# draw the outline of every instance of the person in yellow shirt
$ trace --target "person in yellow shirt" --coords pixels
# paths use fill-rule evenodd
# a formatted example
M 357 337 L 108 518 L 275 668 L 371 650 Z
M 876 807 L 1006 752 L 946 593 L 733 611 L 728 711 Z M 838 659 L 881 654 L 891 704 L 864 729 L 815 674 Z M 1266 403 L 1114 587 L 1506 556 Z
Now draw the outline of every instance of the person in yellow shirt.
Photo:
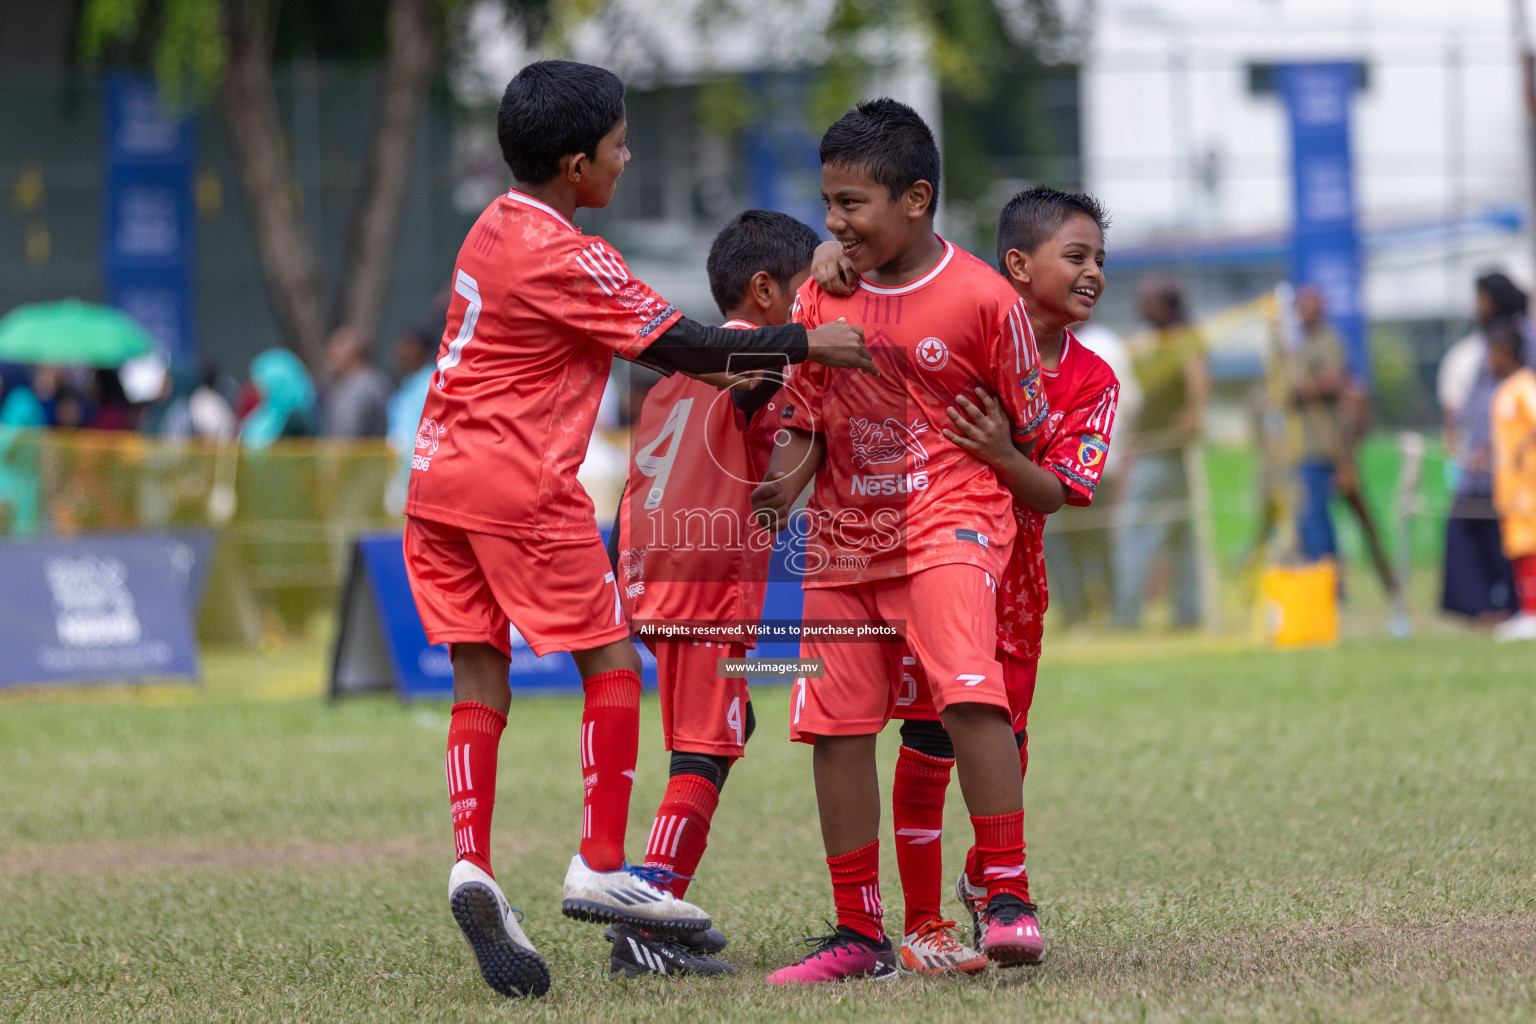
M 1504 553 L 1513 565 L 1520 612 L 1497 629 L 1499 640 L 1536 639 L 1536 372 L 1524 364 L 1523 351 L 1525 341 L 1518 321 L 1503 321 L 1487 331 L 1489 368 L 1499 382 L 1490 408 L 1493 460 L 1493 503 L 1499 516 Z

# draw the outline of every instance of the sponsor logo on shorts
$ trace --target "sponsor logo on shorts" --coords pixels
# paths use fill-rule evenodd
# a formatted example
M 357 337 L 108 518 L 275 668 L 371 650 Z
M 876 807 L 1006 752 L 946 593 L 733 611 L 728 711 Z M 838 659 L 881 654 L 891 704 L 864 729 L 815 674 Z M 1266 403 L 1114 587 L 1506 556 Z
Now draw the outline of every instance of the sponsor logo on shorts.
M 989 548 L 989 540 L 988 536 L 972 529 L 956 529 L 955 534 L 957 540 L 974 543 L 984 548 Z

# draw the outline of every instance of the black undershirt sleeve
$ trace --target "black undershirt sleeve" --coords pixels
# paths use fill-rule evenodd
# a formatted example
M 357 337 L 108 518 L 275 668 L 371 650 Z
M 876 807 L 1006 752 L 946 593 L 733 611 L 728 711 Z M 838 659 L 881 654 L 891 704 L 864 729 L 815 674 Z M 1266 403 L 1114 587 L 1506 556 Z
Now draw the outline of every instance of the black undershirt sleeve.
M 807 329 L 799 323 L 745 330 L 706 326 L 685 317 L 679 319 L 633 360 L 664 372 L 681 371 L 692 373 L 735 372 L 759 369 L 783 369 L 786 365 L 805 361 L 808 352 Z

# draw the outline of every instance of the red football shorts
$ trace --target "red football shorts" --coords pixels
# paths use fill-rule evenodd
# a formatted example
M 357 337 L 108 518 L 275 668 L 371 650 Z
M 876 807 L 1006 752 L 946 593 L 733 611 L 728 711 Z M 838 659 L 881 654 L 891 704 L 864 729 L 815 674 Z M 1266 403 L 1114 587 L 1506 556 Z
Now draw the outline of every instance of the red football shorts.
M 979 703 L 1008 708 L 1002 668 L 996 658 L 996 595 L 994 578 L 982 568 L 965 564 L 948 564 L 927 569 L 903 578 L 805 591 L 803 622 L 809 627 L 828 620 L 883 623 L 901 627 L 907 641 L 842 641 L 812 637 L 801 641 L 801 657 L 825 659 L 825 677 L 797 679 L 792 700 L 790 739 L 809 743 L 818 735 L 865 735 L 879 732 L 892 716 L 906 670 L 917 667 L 928 681 L 938 711 L 954 703 Z
M 1027 727 L 1029 711 L 1034 695 L 1039 659 L 1023 659 L 998 647 L 996 656 L 1002 667 L 1004 683 L 1013 731 L 1017 733 Z M 903 650 L 903 675 L 898 691 L 895 709 L 891 717 L 901 720 L 916 720 L 937 721 L 940 717 L 934 706 L 926 675 L 909 651 Z
M 724 756 L 734 759 L 743 756 L 749 688 L 746 678 L 718 678 L 717 659 L 746 657 L 746 649 L 743 644 L 701 641 L 697 642 L 658 642 L 648 645 L 656 656 L 661 710 L 666 750 Z
M 580 540 L 534 540 L 471 532 L 435 521 L 407 516 L 403 549 L 411 587 L 428 640 L 433 644 L 484 643 L 510 655 L 510 625 L 514 624 L 535 654 L 589 650 L 630 636 L 611 566 L 599 534 Z

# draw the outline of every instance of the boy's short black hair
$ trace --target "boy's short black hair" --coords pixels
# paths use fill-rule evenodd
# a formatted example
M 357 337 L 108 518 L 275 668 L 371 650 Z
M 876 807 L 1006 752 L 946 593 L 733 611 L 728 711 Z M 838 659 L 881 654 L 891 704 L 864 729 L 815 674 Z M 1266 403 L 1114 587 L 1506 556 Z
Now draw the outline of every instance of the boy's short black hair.
M 890 98 L 861 101 L 830 127 L 822 137 L 819 149 L 821 163 L 862 170 L 887 190 L 893 202 L 919 180 L 927 181 L 932 187 L 933 196 L 927 211 L 930 217 L 935 214 L 939 197 L 941 166 L 940 155 L 932 130 L 911 107 Z
M 999 268 L 1005 268 L 1005 255 L 1011 248 L 1030 254 L 1059 231 L 1072 216 L 1080 214 L 1091 218 L 1103 232 L 1107 232 L 1110 223 L 1108 215 L 1100 202 L 1091 194 L 1070 192 L 1044 185 L 1038 185 L 1020 192 L 1011 198 L 999 215 L 996 234 L 997 259 Z
M 595 156 L 600 140 L 624 117 L 624 84 L 615 74 L 601 67 L 563 60 L 543 60 L 524 67 L 510 81 L 501 100 L 497 118 L 497 136 L 505 161 L 517 181 L 538 185 L 558 175 L 561 157 L 579 153 Z
M 1484 329 L 1484 334 L 1489 348 L 1502 350 L 1511 355 L 1516 364 L 1524 365 L 1525 341 L 1521 318 L 1515 315 L 1498 316 L 1488 323 Z
M 722 314 L 726 315 L 744 297 L 753 274 L 766 270 L 782 288 L 788 290 L 794 276 L 811 264 L 814 251 L 820 240 L 816 232 L 798 219 L 775 211 L 755 209 L 745 211 L 734 218 L 718 233 L 711 246 L 706 265 L 712 295 Z

